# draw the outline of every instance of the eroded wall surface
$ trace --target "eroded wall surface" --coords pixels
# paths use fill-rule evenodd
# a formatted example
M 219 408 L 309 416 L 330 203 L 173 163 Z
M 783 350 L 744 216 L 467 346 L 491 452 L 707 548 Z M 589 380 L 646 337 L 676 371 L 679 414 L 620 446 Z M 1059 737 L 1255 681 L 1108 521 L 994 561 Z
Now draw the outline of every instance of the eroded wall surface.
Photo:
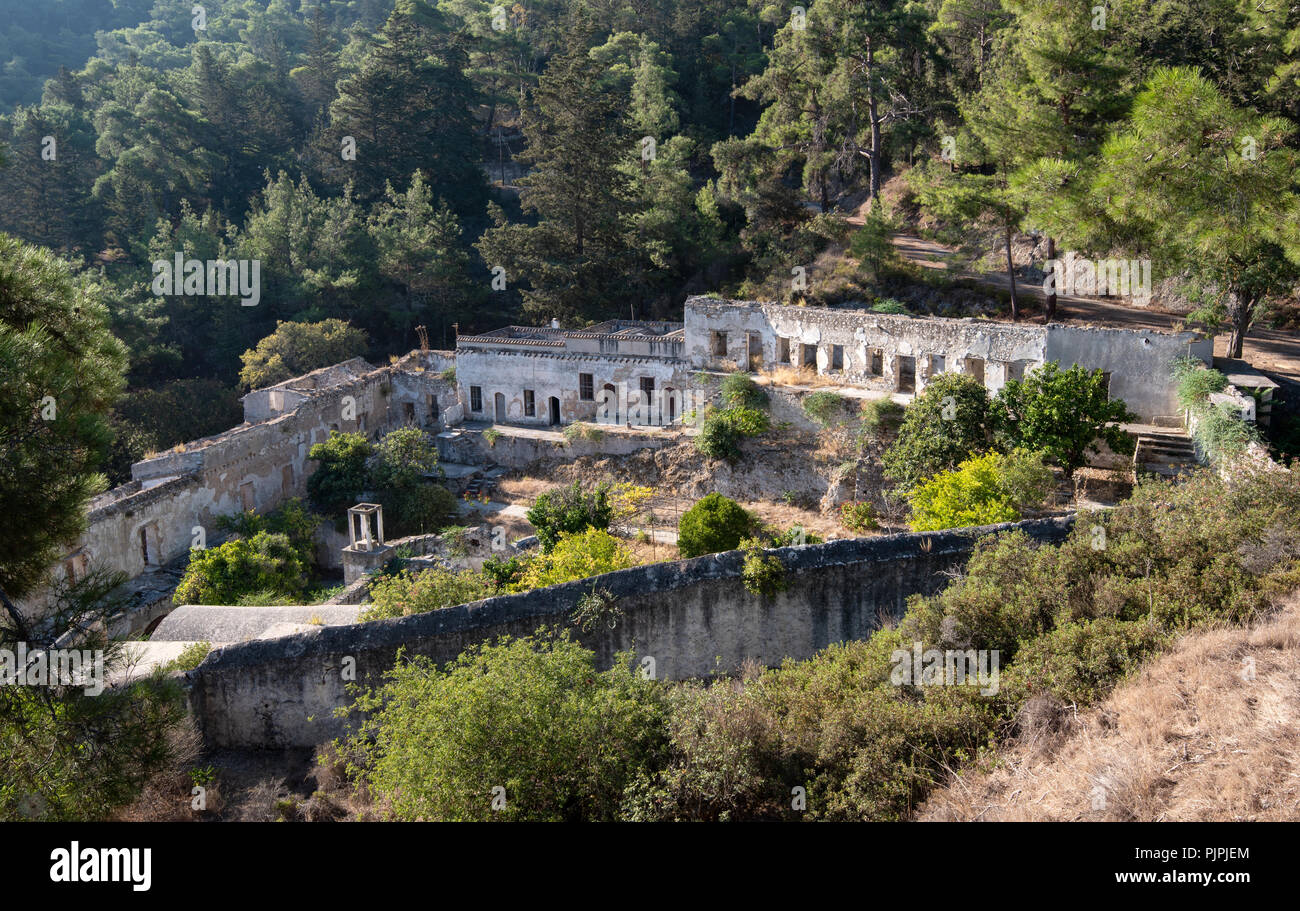
M 869 637 L 885 618 L 901 616 L 908 595 L 938 591 L 949 578 L 944 574 L 966 561 L 978 537 L 1017 527 L 1039 542 L 1062 541 L 1074 521 L 1071 517 L 955 531 L 858 539 L 773 551 L 787 567 L 788 590 L 767 598 L 749 593 L 741 582 L 742 554 L 735 552 L 639 567 L 591 579 L 407 617 L 349 626 L 329 627 L 280 639 L 241 643 L 216 650 L 190 675 L 192 708 L 210 747 L 309 747 L 325 742 L 345 731 L 332 709 L 349 701 L 344 689 L 352 670 L 359 682 L 375 682 L 394 662 L 398 648 L 446 664 L 468 647 L 504 635 L 527 636 L 540 626 L 569 627 L 568 615 L 594 584 L 611 592 L 622 615 L 616 626 L 574 635 L 597 654 L 599 665 L 607 668 L 619 652 L 630 651 L 638 662 L 651 658 L 657 678 L 680 679 L 734 670 L 750 658 L 775 666 L 785 658 L 806 659 L 832 643 Z
M 438 352 L 415 352 L 387 367 L 374 368 L 357 358 L 251 394 L 245 398 L 246 423 L 221 434 L 196 441 L 132 465 L 132 481 L 91 500 L 86 532 L 53 571 L 68 579 L 81 576 L 92 566 L 125 573 L 130 578 L 154 571 L 196 546 L 218 538 L 217 518 L 246 510 L 267 511 L 287 498 L 306 496 L 306 481 L 314 466 L 308 457 L 311 446 L 327 439 L 331 431 L 361 432 L 373 437 L 407 423 L 435 430 L 458 413 L 455 384 L 441 375 L 448 357 Z M 38 618 L 48 609 L 48 591 L 29 599 L 24 606 Z

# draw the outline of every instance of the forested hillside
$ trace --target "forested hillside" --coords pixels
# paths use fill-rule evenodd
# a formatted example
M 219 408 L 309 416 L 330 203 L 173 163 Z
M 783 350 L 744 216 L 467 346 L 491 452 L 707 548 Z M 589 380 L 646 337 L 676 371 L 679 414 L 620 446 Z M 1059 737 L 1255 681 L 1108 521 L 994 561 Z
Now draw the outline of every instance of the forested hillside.
M 235 421 L 240 357 L 284 322 L 344 320 L 364 332 L 370 358 L 414 348 L 421 324 L 434 347 L 451 346 L 456 331 L 483 330 L 505 322 L 675 316 L 687 293 L 797 294 L 790 275 L 834 244 L 869 262 L 894 212 L 879 206 L 854 238 L 836 213 L 877 199 L 890 179 L 905 175 L 907 203 L 944 222 L 980 227 L 996 237 L 1033 229 L 1077 250 L 1152 255 L 1165 273 L 1184 275 L 1207 301 L 1203 316 L 1244 329 L 1271 297 L 1293 288 L 1300 245 L 1295 208 L 1300 8 L 1251 0 L 1116 0 L 1103 4 L 1042 0 L 816 0 L 803 6 L 736 0 L 530 0 L 506 6 L 480 0 L 208 0 L 57 0 L 36 4 L 3 0 L 0 36 L 0 229 L 91 269 L 130 357 L 129 390 L 118 411 L 117 477 L 133 457 Z M 261 290 L 256 307 L 220 295 L 153 293 L 153 262 L 192 258 L 259 261 Z M 177 416 L 179 401 L 212 423 Z

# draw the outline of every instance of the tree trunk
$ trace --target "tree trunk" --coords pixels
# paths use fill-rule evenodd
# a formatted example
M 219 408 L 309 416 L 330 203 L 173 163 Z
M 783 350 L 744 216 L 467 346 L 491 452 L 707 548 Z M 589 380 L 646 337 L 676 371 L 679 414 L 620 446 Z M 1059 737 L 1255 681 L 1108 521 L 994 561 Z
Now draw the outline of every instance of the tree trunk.
M 1012 230 L 1010 225 L 1005 225 L 1006 257 L 1010 287 L 1010 297 L 1011 315 L 1013 322 L 1018 320 L 1018 304 L 1016 290 L 1016 283 L 1013 264 L 1011 244 L 1012 240 Z
M 1057 295 L 1054 281 L 1052 287 L 1052 291 L 1047 295 L 1045 307 L 1044 322 L 1049 323 L 1055 318 L 1057 305 Z M 1047 259 L 1049 263 L 1055 258 L 1055 238 L 1049 235 L 1047 239 Z
M 870 171 L 869 199 L 873 202 L 878 198 L 880 191 L 880 160 L 881 134 L 877 100 L 873 78 L 874 62 L 874 51 L 868 37 L 867 42 L 866 77 L 868 100 L 868 111 L 871 133 L 871 139 L 869 159 Z
M 1229 298 L 1227 306 L 1230 328 L 1230 334 L 1227 355 L 1232 358 L 1241 358 L 1243 353 L 1244 340 L 1254 315 L 1257 304 L 1256 299 L 1245 297 L 1237 292 L 1229 292 Z

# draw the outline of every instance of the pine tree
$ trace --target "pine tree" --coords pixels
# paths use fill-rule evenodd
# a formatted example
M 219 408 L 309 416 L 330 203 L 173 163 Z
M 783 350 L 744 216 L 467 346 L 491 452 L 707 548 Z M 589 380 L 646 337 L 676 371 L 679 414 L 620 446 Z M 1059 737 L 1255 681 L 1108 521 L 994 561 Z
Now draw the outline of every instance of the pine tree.
M 623 102 L 615 91 L 601 86 L 601 69 L 588 55 L 583 41 L 577 38 L 565 54 L 553 61 L 532 96 L 532 105 L 525 112 L 526 158 L 532 162 L 532 172 L 521 182 L 523 209 L 540 217 L 537 226 L 501 223 L 485 233 L 477 246 L 488 266 L 504 266 L 508 281 L 528 283 L 523 293 L 526 310 L 537 318 L 594 318 L 624 311 L 620 298 L 621 277 L 631 257 L 626 222 L 633 198 L 628 173 L 619 165 L 637 153 L 622 113 Z
M 471 106 L 476 100 L 474 87 L 463 72 L 467 62 L 466 52 L 440 12 L 421 0 L 400 0 L 361 63 L 359 71 L 338 84 L 338 96 L 330 107 L 330 128 L 321 160 L 331 163 L 326 175 L 338 186 L 352 180 L 360 200 L 380 198 L 387 182 L 405 180 L 418 169 L 426 172 L 435 195 L 447 200 L 459 213 L 480 210 L 487 193 Z M 352 136 L 356 144 L 356 161 L 343 160 L 340 151 L 344 136 Z

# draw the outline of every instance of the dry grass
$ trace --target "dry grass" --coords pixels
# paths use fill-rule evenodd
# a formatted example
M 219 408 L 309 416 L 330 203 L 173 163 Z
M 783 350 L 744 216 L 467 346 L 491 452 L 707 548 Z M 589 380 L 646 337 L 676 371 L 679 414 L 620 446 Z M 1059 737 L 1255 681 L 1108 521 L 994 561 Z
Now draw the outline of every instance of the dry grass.
M 758 375 L 758 383 L 763 384 L 781 386 L 795 386 L 813 388 L 843 386 L 843 378 L 819 374 L 812 368 L 783 367 L 764 369 Z
M 499 480 L 497 489 L 494 493 L 494 500 L 529 506 L 543 493 L 559 485 L 558 481 L 526 475 L 521 477 L 504 477 Z
M 815 509 L 804 508 L 798 505 L 779 502 L 775 503 L 766 501 L 747 501 L 740 504 L 757 516 L 765 523 L 782 531 L 797 525 L 803 527 L 806 532 L 817 535 L 824 539 L 856 537 L 856 534 L 845 529 L 839 521 L 836 515 L 823 515 Z
M 933 795 L 917 814 L 920 820 L 1091 821 L 1272 821 L 1300 819 L 1300 596 L 1294 596 L 1286 608 L 1252 628 L 1226 628 L 1190 634 L 1120 687 L 1099 707 L 1077 716 L 1072 708 L 1040 701 L 1022 713 L 1020 740 L 1002 753 L 996 767 L 959 776 Z

